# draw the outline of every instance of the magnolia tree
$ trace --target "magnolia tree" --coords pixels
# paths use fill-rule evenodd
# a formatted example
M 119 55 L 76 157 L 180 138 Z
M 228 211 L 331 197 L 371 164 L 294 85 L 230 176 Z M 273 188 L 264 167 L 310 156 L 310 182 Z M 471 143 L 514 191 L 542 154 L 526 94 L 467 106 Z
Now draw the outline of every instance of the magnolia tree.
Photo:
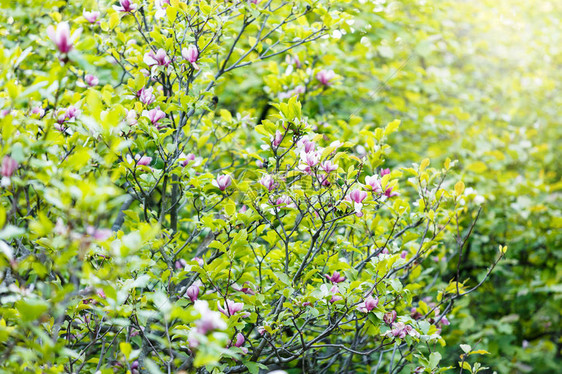
M 8 12 L 1 55 L 2 71 L 0 238 L 0 368 L 6 372 L 79 373 L 266 372 L 276 370 L 307 373 L 438 372 L 453 362 L 440 365 L 441 332 L 454 318 L 454 301 L 478 288 L 505 252 L 503 246 L 482 280 L 464 282 L 458 271 L 454 279 L 440 279 L 448 261 L 460 265 L 463 251 L 479 214 L 463 184 L 450 177 L 453 161 L 431 168 L 427 159 L 407 167 L 390 169 L 385 166 L 392 153 L 385 140 L 399 128 L 400 120 L 384 124 L 363 123 L 358 116 L 328 124 L 322 115 L 306 115 L 306 105 L 330 95 L 345 79 L 330 62 L 298 51 L 320 41 L 333 43 L 332 31 L 353 33 L 352 19 L 337 2 L 227 1 L 122 1 L 110 3 L 47 1 L 45 6 L 15 4 Z M 265 64 L 270 64 L 265 109 L 242 96 L 248 108 L 220 102 L 221 92 L 240 97 Z M 334 136 L 334 129 L 361 126 L 361 146 Z M 473 353 L 468 346 L 461 358 L 461 368 Z

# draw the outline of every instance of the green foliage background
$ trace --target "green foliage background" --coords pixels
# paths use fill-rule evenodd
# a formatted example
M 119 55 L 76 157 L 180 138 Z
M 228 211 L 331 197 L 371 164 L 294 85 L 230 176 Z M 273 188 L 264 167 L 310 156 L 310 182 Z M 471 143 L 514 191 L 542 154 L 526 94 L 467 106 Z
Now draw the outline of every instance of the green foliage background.
M 413 211 L 422 186 L 407 185 L 408 167 L 419 177 L 422 159 L 430 159 L 431 178 L 436 178 L 446 160 L 456 160 L 454 176 L 443 184 L 452 200 L 440 217 L 457 214 L 461 232 L 467 232 L 479 206 L 483 206 L 457 269 L 454 229 L 434 238 L 436 262 L 428 257 L 423 266 L 438 270 L 405 276 L 413 296 L 398 307 L 406 317 L 420 287 L 437 297 L 459 273 L 471 286 L 483 280 L 503 245 L 509 250 L 480 288 L 455 302 L 441 335 L 446 345 L 431 345 L 442 357 L 440 367 L 454 366 L 458 370 L 462 344 L 488 352 L 477 360 L 497 373 L 558 373 L 562 364 L 562 177 L 562 126 L 562 3 L 558 1 L 494 0 L 461 1 L 439 0 L 297 2 L 295 8 L 314 11 L 274 36 L 283 45 L 325 24 L 327 35 L 266 60 L 258 56 L 275 41 L 267 40 L 249 58 L 253 63 L 215 78 L 204 69 L 215 62 L 209 55 L 225 56 L 227 47 L 217 42 L 200 63 L 203 71 L 189 95 L 157 100 L 167 114 L 194 108 L 200 116 L 189 143 L 203 159 L 205 169 L 169 168 L 170 186 L 157 181 L 151 201 L 133 202 L 115 239 L 93 244 L 71 239 L 70 231 L 84 231 L 87 226 L 112 227 L 131 185 L 149 189 L 155 182 L 144 173 L 137 182 L 124 153 L 170 154 L 175 151 L 162 147 L 170 133 L 154 133 L 146 123 L 139 125 L 147 136 L 124 139 L 121 132 L 127 109 L 142 109 L 131 93 L 148 83 L 135 69 L 129 78 L 108 56 L 120 57 L 140 66 L 146 47 L 132 41 L 136 20 L 109 10 L 98 26 L 89 26 L 81 16 L 82 9 L 109 8 L 113 1 L 31 1 L 5 2 L 0 16 L 2 109 L 13 110 L 1 119 L 1 156 L 10 155 L 26 168 L 11 183 L 24 189 L 17 195 L 7 187 L 0 191 L 0 237 L 23 255 L 16 267 L 7 254 L 0 257 L 3 279 L 17 282 L 19 289 L 0 289 L 0 369 L 5 371 L 64 372 L 68 361 L 76 359 L 86 372 L 96 372 L 98 361 L 81 362 L 65 344 L 64 326 L 56 321 L 96 307 L 75 300 L 76 296 L 98 298 L 84 287 L 102 288 L 109 299 L 96 313 L 111 319 L 111 333 L 129 331 L 132 315 L 147 324 L 158 319 L 159 308 L 187 326 L 197 319 L 185 300 L 176 300 L 155 284 L 179 284 L 191 271 L 174 272 L 170 254 L 176 252 L 194 266 L 193 257 L 213 232 L 220 232 L 215 239 L 240 251 L 234 259 L 242 281 L 254 281 L 256 267 L 248 260 L 252 231 L 241 235 L 236 227 L 249 226 L 260 217 L 235 214 L 239 207 L 208 187 L 218 172 L 232 172 L 239 190 L 250 195 L 252 182 L 244 181 L 241 173 L 257 173 L 254 161 L 267 159 L 261 147 L 295 108 L 279 108 L 280 94 L 304 85 L 307 93 L 298 96 L 303 110 L 294 119 L 308 119 L 322 145 L 340 139 L 350 154 L 340 159 L 349 179 L 359 172 L 350 169 L 363 146 L 367 152 L 365 167 L 372 175 L 381 166 L 393 170 L 392 178 L 400 181 L 401 199 L 366 228 L 348 218 L 345 222 L 359 232 L 390 231 L 396 210 Z M 56 122 L 32 117 L 28 112 L 35 104 L 51 110 L 80 102 L 84 115 L 83 124 L 66 137 L 45 128 Z M 173 237 L 172 218 L 159 210 L 157 202 L 165 200 L 172 181 L 184 180 L 185 199 L 190 202 L 204 197 L 217 210 L 184 209 L 176 218 L 180 233 Z M 72 68 L 60 63 L 45 30 L 63 19 L 71 22 L 72 29 L 85 28 L 71 58 Z M 240 357 L 222 350 L 231 336 L 214 336 L 194 366 L 213 365 L 219 371 L 218 357 Z M 271 269 L 277 283 L 261 301 L 243 295 L 245 304 L 265 305 L 291 285 Z M 127 338 L 112 354 L 130 363 L 142 353 L 137 340 Z M 433 352 L 421 348 L 410 356 L 402 372 L 411 372 L 421 363 L 430 368 Z M 319 259 L 307 281 L 341 265 L 333 254 Z M 96 89 L 66 89 L 82 79 L 84 72 L 95 72 L 101 83 Z M 333 69 L 338 76 L 330 87 L 314 86 L 314 75 L 321 69 Z M 352 252 L 351 231 L 337 237 L 329 247 Z M 473 192 L 462 202 L 453 198 L 457 179 Z M 152 31 L 150 37 L 166 46 L 170 25 Z M 276 238 L 257 229 L 254 241 L 265 247 Z M 218 261 L 209 279 L 223 280 L 227 264 Z M 234 52 L 234 62 L 255 40 L 245 38 Z M 236 36 L 236 22 L 223 24 L 228 41 Z M 312 281 L 301 301 L 316 298 L 314 290 L 319 284 Z M 401 121 L 399 130 L 376 135 L 396 119 Z M 349 278 L 357 276 L 357 284 L 376 273 L 358 275 L 344 266 Z M 304 232 L 294 244 L 298 254 L 309 238 Z M 163 156 L 151 166 L 165 171 L 170 166 Z M 306 67 L 299 69 L 285 59 L 287 54 L 300 60 Z M 376 364 L 357 362 L 357 372 L 372 370 Z M 239 320 L 229 323 L 229 331 L 242 331 L 244 324 Z M 220 211 L 237 217 L 227 225 L 218 215 Z M 17 212 L 13 201 L 31 201 Z M 414 213 L 403 221 L 405 227 L 419 218 Z M 57 217 L 63 217 L 65 229 L 56 231 Z M 242 367 L 257 373 L 250 359 Z M 302 372 L 294 362 L 283 369 Z M 228 2 L 211 2 L 214 11 Z M 350 288 L 347 297 L 361 298 Z M 178 336 L 187 340 L 187 327 Z M 386 291 L 400 293 L 387 283 Z M 276 22 L 286 15 L 270 15 Z M 408 240 L 422 236 L 419 229 Z M 274 262 L 283 265 L 280 253 Z

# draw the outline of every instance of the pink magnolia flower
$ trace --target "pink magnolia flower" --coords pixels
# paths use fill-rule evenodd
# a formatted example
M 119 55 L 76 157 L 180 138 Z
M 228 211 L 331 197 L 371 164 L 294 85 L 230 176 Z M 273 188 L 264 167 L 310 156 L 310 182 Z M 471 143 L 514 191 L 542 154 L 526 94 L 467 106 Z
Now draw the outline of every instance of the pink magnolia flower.
M 144 55 L 143 61 L 149 66 L 155 66 L 153 65 L 164 66 L 168 66 L 171 62 L 170 58 L 167 55 L 165 50 L 161 48 L 155 53 L 152 51 L 150 51 Z
M 137 114 L 135 110 L 129 110 L 127 113 L 126 119 L 127 125 L 128 123 L 131 127 L 132 126 L 137 124 L 137 118 L 138 118 Z
M 217 300 L 217 304 L 219 311 L 228 317 L 232 316 L 242 310 L 244 305 L 243 303 L 237 303 L 231 300 L 226 300 L 224 307 L 220 305 L 218 301 Z
M 232 181 L 231 177 L 228 175 L 221 175 L 217 176 L 217 179 L 212 181 L 212 185 L 218 188 L 222 191 L 224 191 L 231 185 Z
M 320 167 L 323 170 L 327 173 L 329 173 L 338 169 L 338 165 L 337 164 L 333 164 L 330 160 L 322 162 L 322 163 Z
M 194 303 L 194 308 L 200 315 L 200 319 L 195 322 L 197 328 L 197 332 L 201 334 L 206 334 L 211 331 L 216 330 L 223 330 L 227 328 L 227 323 L 223 320 L 218 312 L 212 311 L 209 309 L 207 301 L 201 300 L 196 300 Z
M 83 13 L 83 17 L 89 22 L 93 24 L 97 21 L 100 15 L 100 12 L 96 11 L 86 11 L 84 8 Z
M 270 192 L 277 186 L 277 184 L 273 177 L 269 175 L 264 175 L 259 181 L 261 185 L 268 189 L 269 193 Z
M 62 111 L 64 112 L 58 116 L 57 121 L 60 124 L 64 124 L 62 123 L 72 121 L 75 119 L 80 115 L 81 111 L 77 108 L 72 105 Z
M 138 159 L 137 163 L 137 165 L 146 166 L 147 166 L 151 163 L 152 159 L 152 157 L 147 156 L 143 156 L 139 158 L 138 158 L 138 154 L 136 158 Z
M 149 111 L 145 110 L 143 111 L 142 115 L 150 120 L 153 125 L 157 125 L 158 122 L 166 116 L 165 112 L 164 112 L 158 107 Z
M 248 351 L 247 348 L 242 347 L 243 344 L 245 343 L 245 339 L 243 334 L 239 333 L 236 336 L 236 341 L 234 345 L 236 347 L 241 348 L 241 349 L 245 355 Z
M 297 148 L 304 150 L 305 153 L 308 153 L 314 151 L 315 149 L 316 144 L 312 141 L 309 140 L 307 136 L 306 136 L 302 138 L 297 142 Z
M 411 307 L 411 311 L 410 315 L 414 320 L 418 320 L 422 318 L 423 316 L 414 306 L 412 309 Z
M 130 0 L 119 0 L 120 5 L 119 6 L 115 5 L 113 7 L 116 11 L 123 12 L 133 12 L 137 9 L 137 5 L 135 4 Z
M 290 65 L 295 65 L 296 68 L 301 68 L 302 66 L 302 64 L 298 56 L 299 55 L 287 55 L 286 58 L 286 63 Z
M 45 114 L 45 110 L 41 107 L 35 107 L 31 110 L 31 114 L 40 117 L 38 118 L 42 118 Z
M 440 324 L 446 326 L 450 325 L 450 321 L 446 318 L 448 317 L 443 316 L 440 321 Z
M 106 295 L 103 289 L 98 289 L 97 292 L 97 294 L 100 298 L 105 299 L 106 299 Z
M 331 183 L 329 180 L 329 175 L 318 175 L 317 181 L 318 179 L 319 184 L 326 187 L 331 185 Z
M 374 309 L 378 304 L 379 301 L 377 297 L 374 298 L 370 295 L 361 303 L 357 305 L 357 309 L 365 313 L 367 313 Z
M 288 196 L 286 195 L 282 195 L 275 201 L 275 205 L 280 206 L 278 207 L 292 208 L 296 208 L 296 206 L 292 199 Z
M 186 291 L 186 296 L 193 302 L 195 302 L 198 298 L 198 296 L 200 292 L 200 288 L 202 284 L 200 280 L 196 280 Z
M 333 285 L 330 291 L 332 294 L 333 295 L 330 300 L 330 303 L 334 303 L 335 302 L 343 299 L 343 297 L 339 295 L 337 295 L 339 292 L 337 285 Z
M 182 153 L 179 157 L 179 163 L 182 167 L 186 167 L 190 163 L 194 161 L 195 161 L 196 157 L 193 153 L 186 155 Z
M 203 267 L 205 265 L 205 261 L 201 258 L 197 257 L 194 257 L 193 260 L 197 262 L 200 267 Z
M 275 134 L 272 139 L 272 146 L 275 148 L 279 147 L 282 141 L 284 136 L 282 132 L 281 134 L 281 131 L 277 130 Z
M 388 168 L 384 169 L 381 169 L 380 174 L 382 178 L 385 175 L 390 174 L 390 169 Z
M 9 178 L 13 176 L 19 165 L 18 162 L 9 156 L 5 156 L 2 162 L 0 174 L 4 177 Z
M 254 290 L 253 290 L 249 287 L 240 287 L 239 285 L 235 284 L 232 287 L 233 289 L 237 291 L 242 292 L 249 295 L 254 295 L 256 294 Z M 245 284 L 249 283 L 250 282 L 246 282 Z
M 400 257 L 403 259 L 405 259 L 408 253 L 408 251 L 402 251 Z
M 399 194 L 399 193 L 391 190 L 394 188 L 390 187 L 386 189 L 384 193 L 386 197 L 390 198 L 396 196 L 400 195 Z
M 99 79 L 95 76 L 91 74 L 87 74 L 84 79 L 85 79 L 86 84 L 91 87 L 95 86 L 99 84 Z
M 151 87 L 147 89 L 143 88 L 139 90 L 137 94 L 141 102 L 146 105 L 149 105 L 155 101 L 155 97 L 153 93 L 153 87 Z
M 349 195 L 350 200 L 354 203 L 355 212 L 358 217 L 362 217 L 363 216 L 362 209 L 362 204 L 363 200 L 367 197 L 367 193 L 364 191 L 358 189 L 354 189 Z
M 195 70 L 199 70 L 199 65 L 198 67 L 197 61 L 199 56 L 199 52 L 196 45 L 192 44 L 187 48 L 183 48 L 181 53 L 183 58 L 192 65 L 192 66 Z
M 312 151 L 307 153 L 303 151 L 300 155 L 301 163 L 299 166 L 299 169 L 307 173 L 310 173 L 311 169 L 316 165 L 319 163 L 320 159 L 321 156 L 319 152 Z
M 378 176 L 374 175 L 372 176 L 366 176 L 365 181 L 366 187 L 371 190 L 375 192 L 382 192 L 382 187 L 378 178 Z
M 403 322 L 399 322 L 394 324 L 393 323 L 392 330 L 388 332 L 390 333 L 389 335 L 403 339 L 407 334 L 408 332 L 406 328 L 406 326 Z
M 60 53 L 65 54 L 69 53 L 73 48 L 73 44 L 78 38 L 81 32 L 77 30 L 71 37 L 69 26 L 67 22 L 60 22 L 56 27 L 51 25 L 47 29 L 47 34 L 51 40 L 56 46 Z
M 322 70 L 317 73 L 316 78 L 322 85 L 327 86 L 331 85 L 331 80 L 335 79 L 335 74 L 333 70 Z
M 367 193 L 358 189 L 354 189 L 349 195 L 352 201 L 358 204 L 362 203 L 367 196 Z
M 175 262 L 175 268 L 178 270 L 185 269 L 185 268 L 187 265 L 187 261 L 184 259 L 180 259 Z
M 396 319 L 397 315 L 396 311 L 393 310 L 393 311 L 387 313 L 383 316 L 383 320 L 386 324 L 391 325 Z
M 103 241 L 107 239 L 112 236 L 112 231 L 109 229 L 100 229 L 96 228 L 93 226 L 88 226 L 86 229 L 86 233 L 91 236 L 96 240 Z
M 334 271 L 332 275 L 331 276 L 328 274 L 324 274 L 325 277 L 331 282 L 335 284 L 335 283 L 339 283 L 345 281 L 346 278 L 339 273 L 338 271 Z
M 155 6 L 157 10 L 155 14 L 155 17 L 158 19 L 162 18 L 166 15 L 166 11 L 164 6 L 165 4 L 169 5 L 170 4 L 170 0 L 155 0 Z

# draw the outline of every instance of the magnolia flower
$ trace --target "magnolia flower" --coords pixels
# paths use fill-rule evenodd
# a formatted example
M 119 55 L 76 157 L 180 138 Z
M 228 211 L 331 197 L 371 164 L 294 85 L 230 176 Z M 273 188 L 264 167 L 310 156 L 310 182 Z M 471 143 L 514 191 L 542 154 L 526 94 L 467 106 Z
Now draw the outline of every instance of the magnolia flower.
M 275 134 L 272 138 L 272 146 L 275 148 L 277 148 L 281 143 L 283 139 L 284 135 L 278 129 Z
M 196 280 L 186 291 L 186 296 L 193 302 L 195 302 L 198 298 L 198 297 L 202 284 L 200 280 Z
M 398 192 L 393 192 L 392 189 L 394 188 L 390 187 L 386 189 L 384 193 L 386 197 L 390 198 L 396 196 L 400 195 L 399 194 Z
M 183 48 L 181 53 L 183 58 L 192 65 L 192 67 L 196 70 L 200 69 L 199 68 L 198 64 L 196 62 L 199 56 L 199 52 L 197 48 L 197 46 L 192 44 L 187 48 Z
M 19 165 L 18 162 L 9 156 L 5 156 L 3 159 L 1 167 L 0 174 L 4 177 L 9 178 L 13 176 Z
M 181 153 L 179 157 L 179 163 L 182 167 L 186 167 L 190 163 L 194 161 L 195 161 L 196 157 L 193 153 L 186 155 L 183 153 Z
M 277 185 L 277 184 L 272 176 L 268 175 L 265 175 L 259 180 L 260 184 L 267 188 L 270 193 Z
M 292 199 L 288 196 L 286 195 L 282 195 L 275 201 L 275 205 L 282 207 L 289 208 L 296 208 L 296 206 Z
M 188 265 L 186 260 L 184 259 L 180 259 L 175 262 L 175 268 L 178 270 L 185 269 L 187 266 Z
M 71 37 L 69 26 L 67 22 L 60 22 L 56 27 L 51 25 L 47 29 L 47 34 L 51 40 L 56 46 L 60 53 L 65 54 L 69 53 L 73 48 L 73 44 L 78 38 L 81 32 L 78 29 Z
M 317 178 L 318 181 L 320 185 L 325 186 L 325 187 L 330 186 L 329 175 L 319 175 Z
M 202 267 L 205 265 L 205 261 L 201 258 L 197 257 L 195 257 L 194 256 L 193 261 L 196 261 L 199 266 Z
M 379 180 L 377 175 L 372 175 L 374 176 L 366 176 L 365 181 L 366 187 L 375 192 L 382 192 L 382 187 Z
M 397 314 L 394 310 L 390 312 L 384 314 L 383 319 L 383 320 L 386 324 L 390 325 L 396 320 Z
M 84 8 L 83 13 L 83 17 L 89 22 L 93 24 L 96 23 L 96 22 L 100 15 L 100 12 L 96 11 L 86 11 Z
M 322 85 L 327 86 L 331 85 L 330 81 L 335 78 L 335 74 L 333 70 L 322 70 L 317 73 L 316 78 Z
M 409 325 L 406 325 L 400 321 L 392 326 L 392 330 L 389 331 L 384 335 L 397 337 L 402 339 L 408 335 L 418 338 L 420 335 L 413 327 Z
M 212 181 L 212 185 L 218 188 L 222 191 L 224 191 L 231 185 L 232 181 L 231 177 L 228 175 L 221 175 L 217 176 L 217 179 Z
M 42 118 L 45 114 L 45 110 L 41 107 L 35 107 L 31 110 L 31 114 L 40 117 L 38 118 Z
M 100 229 L 96 228 L 93 226 L 88 226 L 86 229 L 86 233 L 91 236 L 96 240 L 103 241 L 107 239 L 112 236 L 112 231 L 109 229 Z
M 307 136 L 302 137 L 297 143 L 297 148 L 300 150 L 304 150 L 305 153 L 308 153 L 314 151 L 315 149 L 316 144 L 312 141 L 309 140 Z
M 286 58 L 286 63 L 290 65 L 295 65 L 296 68 L 301 68 L 302 66 L 302 64 L 298 56 L 299 55 L 287 55 Z
M 354 189 L 349 195 L 350 200 L 354 203 L 355 212 L 358 217 L 362 217 L 363 216 L 362 209 L 362 204 L 363 200 L 367 197 L 367 193 L 364 191 L 358 189 Z
M 368 296 L 363 302 L 357 305 L 357 309 L 361 311 L 362 312 L 367 313 L 374 309 L 378 304 L 379 301 L 377 297 L 373 298 L 372 296 Z
M 380 174 L 382 178 L 385 175 L 390 174 L 390 169 L 388 168 L 384 169 L 381 169 Z
M 242 292 L 249 295 L 255 295 L 255 291 L 254 291 L 249 287 L 240 287 L 239 285 L 235 284 L 231 286 L 233 287 L 232 288 L 237 291 Z M 246 282 L 245 284 L 249 283 L 250 282 Z
M 338 271 L 334 271 L 332 275 L 331 276 L 328 274 L 324 274 L 324 275 L 327 279 L 333 283 L 339 283 L 345 281 L 346 278 L 339 273 Z
M 127 0 L 119 0 L 120 5 L 119 6 L 115 5 L 113 7 L 116 11 L 123 12 L 133 12 L 137 9 L 137 5 L 132 2 L 133 1 Z
M 339 292 L 339 290 L 337 286 L 335 285 L 334 284 L 330 290 L 330 291 L 332 294 L 333 295 L 330 300 L 330 303 L 334 303 L 335 302 L 343 299 L 343 297 L 339 295 L 337 295 Z
M 237 303 L 231 300 L 226 300 L 224 307 L 220 305 L 218 301 L 217 300 L 217 304 L 219 311 L 228 317 L 232 316 L 243 309 L 244 304 L 242 303 Z
M 367 193 L 358 189 L 354 189 L 349 195 L 352 201 L 358 204 L 362 203 L 367 196 Z
M 303 171 L 309 173 L 313 167 L 319 163 L 320 159 L 321 156 L 319 152 L 315 152 L 313 151 L 306 153 L 304 150 L 300 155 L 301 160 L 302 164 L 298 167 Z
M 127 124 L 131 126 L 136 125 L 138 116 L 135 110 L 129 110 L 127 113 L 126 120 Z
M 81 111 L 77 108 L 72 105 L 67 108 L 62 110 L 64 111 L 58 115 L 57 122 L 60 124 L 64 124 L 62 123 L 72 121 L 80 115 Z
M 206 334 L 211 331 L 216 330 L 223 330 L 227 328 L 227 323 L 223 320 L 218 312 L 212 311 L 209 309 L 207 301 L 199 300 L 194 301 L 194 308 L 200 315 L 200 319 L 195 322 L 197 328 L 197 332 L 201 334 Z
M 149 111 L 145 110 L 143 111 L 142 115 L 150 120 L 153 125 L 157 125 L 157 124 L 160 120 L 166 116 L 165 112 L 164 112 L 158 107 Z
M 87 85 L 91 87 L 95 86 L 99 84 L 99 79 L 95 76 L 91 74 L 87 74 L 84 79 Z
M 165 7 L 164 9 L 164 4 L 170 4 L 170 0 L 155 0 L 155 6 L 157 10 L 155 13 L 155 18 L 159 19 L 164 17 L 166 14 Z
M 332 162 L 328 160 L 321 163 L 320 168 L 326 172 L 327 173 L 329 173 L 338 169 L 338 165 L 337 164 L 333 164 Z
M 239 333 L 236 336 L 236 341 L 234 345 L 236 347 L 241 348 L 241 349 L 245 355 L 248 351 L 247 348 L 242 347 L 245 341 L 243 334 Z
M 152 159 L 151 157 L 147 156 L 141 156 L 137 154 L 136 156 L 135 154 L 134 160 L 135 160 L 137 165 L 146 166 L 147 166 L 151 163 Z M 133 163 L 133 158 L 129 155 L 127 155 L 127 160 L 129 163 Z
M 171 62 L 170 58 L 167 55 L 165 50 L 161 48 L 155 53 L 152 51 L 150 51 L 144 55 L 143 61 L 149 66 L 159 65 L 160 66 L 168 66 Z
M 142 89 L 138 91 L 137 95 L 138 95 L 140 101 L 144 104 L 148 106 L 149 105 L 155 101 L 155 97 L 153 93 L 153 87 L 151 87 L 147 89 L 143 88 Z

